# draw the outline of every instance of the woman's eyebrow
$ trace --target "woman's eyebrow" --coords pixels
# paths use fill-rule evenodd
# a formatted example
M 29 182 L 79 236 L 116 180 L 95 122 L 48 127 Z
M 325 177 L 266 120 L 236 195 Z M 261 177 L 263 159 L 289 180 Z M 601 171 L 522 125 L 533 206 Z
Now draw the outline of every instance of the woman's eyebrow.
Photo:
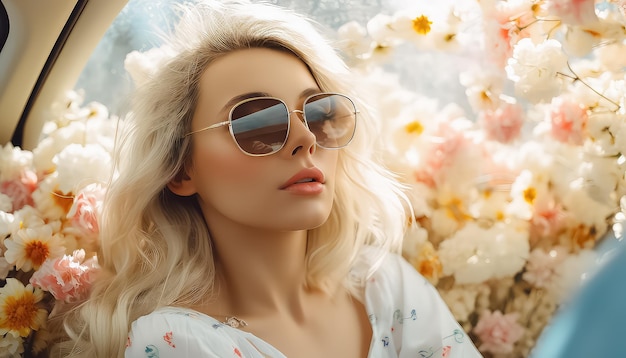
M 238 95 L 232 98 L 220 109 L 219 113 L 227 112 L 236 104 L 244 100 L 257 97 L 268 97 L 272 96 L 268 93 L 262 92 L 248 92 L 250 93 L 246 93 Z
M 244 100 L 257 97 L 272 97 L 272 95 L 266 92 L 249 92 L 242 94 L 238 95 L 232 98 L 221 108 L 219 112 L 220 114 L 229 111 L 236 104 Z M 323 92 L 319 88 L 315 87 L 311 87 L 304 90 L 300 93 L 299 98 L 304 98 L 313 95 L 318 94 Z
M 309 96 L 321 93 L 323 92 L 318 88 L 316 87 L 311 87 L 313 88 L 308 88 L 301 92 L 299 96 L 300 98 L 304 98 Z

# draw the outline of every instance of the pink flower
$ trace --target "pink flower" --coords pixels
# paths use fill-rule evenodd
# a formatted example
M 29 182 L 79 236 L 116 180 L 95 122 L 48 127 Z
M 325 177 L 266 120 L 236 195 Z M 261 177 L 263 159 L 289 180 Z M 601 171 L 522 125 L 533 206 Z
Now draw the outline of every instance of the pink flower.
M 26 205 L 34 206 L 34 203 L 32 198 L 32 194 L 37 187 L 38 180 L 36 174 L 30 170 L 25 170 L 20 173 L 20 177 L 18 179 L 14 180 L 5 181 L 0 184 L 0 192 L 10 197 L 13 205 L 12 209 L 15 211 L 19 210 Z
M 62 300 L 66 302 L 76 302 L 86 298 L 95 279 L 95 274 L 98 267 L 97 262 L 95 258 L 91 258 L 85 261 L 85 253 L 83 249 L 74 251 L 71 256 L 65 255 L 61 258 L 50 260 L 46 260 L 39 270 L 34 273 L 29 282 L 34 286 L 50 292 L 58 300 Z
M 424 161 L 422 166 L 414 172 L 414 176 L 415 180 L 431 187 L 436 187 L 438 183 L 442 180 L 446 169 L 454 165 L 460 155 L 467 151 L 469 147 L 474 145 L 465 135 L 463 129 L 456 128 L 454 123 L 442 122 L 433 133 L 431 140 L 423 155 Z
M 556 97 L 552 101 L 551 106 L 551 110 L 549 114 L 551 123 L 551 133 L 554 138 L 561 142 L 577 145 L 581 145 L 585 137 L 585 132 L 588 120 L 588 114 L 585 106 L 580 103 Z
M 530 254 L 526 266 L 526 272 L 522 275 L 523 279 L 537 287 L 545 288 L 549 288 L 554 285 L 556 281 L 560 279 L 556 273 L 558 267 L 568 256 L 567 249 L 561 246 L 556 246 L 547 252 L 542 249 L 535 249 Z
M 536 207 L 530 223 L 530 235 L 531 245 L 545 239 L 548 243 L 551 238 L 556 238 L 561 230 L 566 227 L 568 215 L 568 213 L 561 204 L 550 203 L 547 207 Z
M 513 45 L 521 39 L 531 36 L 528 30 L 536 18 L 530 2 L 498 2 L 497 5 L 493 2 L 489 1 L 480 2 L 483 11 L 485 43 L 487 55 L 497 66 L 504 66 L 513 49 Z
M 486 310 L 481 314 L 478 322 L 473 330 L 481 342 L 479 349 L 484 352 L 490 352 L 496 354 L 507 354 L 512 352 L 514 344 L 524 335 L 524 328 L 517 323 L 518 313 L 511 313 L 503 315 L 500 311 L 491 312 Z
M 485 131 L 488 138 L 503 143 L 509 143 L 519 137 L 524 121 L 522 107 L 516 104 L 509 104 L 507 103 L 494 110 L 486 110 L 481 113 L 481 120 Z
M 552 0 L 548 2 L 548 11 L 552 14 L 558 16 L 565 23 L 572 25 L 585 25 L 597 21 L 598 19 L 595 13 L 595 0 Z
M 99 184 L 90 184 L 81 190 L 74 198 L 73 204 L 68 213 L 67 216 L 72 222 L 73 226 L 80 228 L 88 234 L 97 234 L 99 231 L 98 218 L 105 191 Z

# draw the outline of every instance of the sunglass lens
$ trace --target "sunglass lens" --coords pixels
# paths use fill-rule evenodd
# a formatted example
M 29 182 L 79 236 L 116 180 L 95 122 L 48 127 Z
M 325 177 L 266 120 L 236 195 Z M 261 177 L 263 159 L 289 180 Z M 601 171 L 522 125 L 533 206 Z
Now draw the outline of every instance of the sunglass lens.
M 231 114 L 231 127 L 233 135 L 240 148 L 246 152 L 255 155 L 269 154 L 277 151 L 281 149 L 287 137 L 289 122 L 289 117 L 287 109 L 284 103 L 276 99 L 268 98 L 259 98 L 243 102 L 232 109 Z
M 327 148 L 340 148 L 347 145 L 351 140 L 355 132 L 356 118 L 356 110 L 354 104 L 348 97 L 337 94 L 325 94 L 323 93 L 309 98 L 304 105 L 304 116 L 311 132 L 315 134 L 317 143 L 319 146 Z

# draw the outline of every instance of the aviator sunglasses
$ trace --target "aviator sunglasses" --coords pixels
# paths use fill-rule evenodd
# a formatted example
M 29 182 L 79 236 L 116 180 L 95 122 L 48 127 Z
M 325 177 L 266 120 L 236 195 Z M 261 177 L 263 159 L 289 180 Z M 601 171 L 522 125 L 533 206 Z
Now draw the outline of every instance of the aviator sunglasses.
M 304 100 L 302 110 L 289 110 L 284 100 L 272 97 L 258 97 L 246 99 L 234 105 L 229 114 L 228 120 L 221 122 L 187 133 L 184 137 L 203 131 L 228 125 L 231 135 L 240 149 L 246 154 L 253 156 L 264 156 L 278 152 L 286 143 L 290 128 L 290 115 L 295 112 L 301 114 L 307 127 L 315 136 L 317 145 L 327 149 L 336 149 L 344 147 L 351 141 L 355 132 L 357 111 L 354 102 L 347 96 L 336 93 L 320 93 L 309 96 Z

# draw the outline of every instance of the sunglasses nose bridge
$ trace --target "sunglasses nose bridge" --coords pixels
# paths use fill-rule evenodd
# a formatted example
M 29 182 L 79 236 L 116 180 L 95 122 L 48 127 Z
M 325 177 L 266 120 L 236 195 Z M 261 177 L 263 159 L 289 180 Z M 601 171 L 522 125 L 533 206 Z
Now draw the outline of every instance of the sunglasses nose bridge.
M 304 111 L 299 109 L 295 109 L 288 112 L 288 118 L 291 123 L 291 114 L 296 113 L 299 121 L 301 125 L 303 125 L 304 129 L 306 132 L 306 137 L 311 137 L 311 145 L 314 145 L 316 141 L 316 136 L 311 130 L 305 118 Z M 289 130 L 288 137 L 296 134 L 291 132 L 295 131 L 293 130 L 300 131 L 303 129 L 301 128 L 296 130 L 294 125 L 291 125 Z M 295 136 L 300 138 L 301 133 Z
M 304 112 L 301 110 L 295 109 L 288 112 L 289 117 L 291 117 L 291 114 L 295 113 L 299 114 L 299 118 L 302 122 L 306 123 L 304 115 Z

